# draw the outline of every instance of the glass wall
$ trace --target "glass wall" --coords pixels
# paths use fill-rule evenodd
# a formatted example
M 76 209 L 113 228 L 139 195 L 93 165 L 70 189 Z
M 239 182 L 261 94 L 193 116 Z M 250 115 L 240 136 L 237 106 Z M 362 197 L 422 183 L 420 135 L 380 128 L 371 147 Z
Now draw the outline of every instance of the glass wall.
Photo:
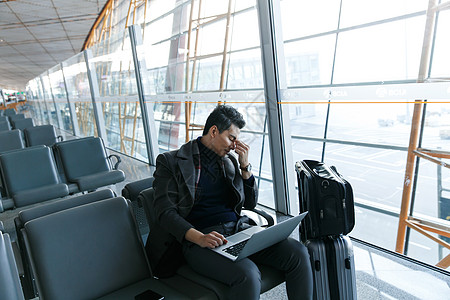
M 72 117 L 70 110 L 69 105 L 67 98 L 67 94 L 64 79 L 64 75 L 61 69 L 61 65 L 58 65 L 53 68 L 49 70 L 49 75 L 50 85 L 52 93 L 56 108 L 56 115 L 61 125 L 59 127 L 64 130 L 71 132 L 73 132 Z
M 48 109 L 50 124 L 59 127 L 58 116 L 57 118 L 55 103 L 54 103 L 52 90 L 49 77 L 47 73 L 46 71 L 46 73 L 41 75 L 41 79 L 43 87 L 44 100 L 46 104 L 46 108 Z
M 62 63 L 63 67 L 67 90 L 69 98 L 74 104 L 76 118 L 79 125 L 80 136 L 84 137 L 97 135 L 96 126 L 94 115 L 91 91 L 90 89 L 84 53 L 80 53 Z
M 161 152 L 177 148 L 190 139 L 196 138 L 202 134 L 202 127 L 207 117 L 217 104 L 222 103 L 233 105 L 243 114 L 247 124 L 242 133 L 243 140 L 251 146 L 251 162 L 260 186 L 260 203 L 274 208 L 272 189 L 272 175 L 267 147 L 262 67 L 256 1 L 202 1 L 198 1 L 149 1 L 149 21 L 145 25 L 144 44 L 148 83 L 146 87 L 146 98 L 153 106 L 159 147 Z
M 41 119 L 40 117 L 41 124 L 49 124 L 50 122 L 50 115 L 44 96 L 44 91 L 43 82 L 40 76 L 35 79 L 36 81 L 36 92 L 37 104 L 41 113 Z M 35 124 L 40 122 L 36 121 Z
M 450 84 L 444 84 L 447 91 L 442 92 L 442 86 L 430 83 L 419 87 L 415 82 L 418 78 L 428 1 L 313 1 L 284 0 L 280 2 L 288 89 L 283 95 L 282 102 L 289 106 L 293 154 L 294 160 L 310 159 L 321 160 L 336 167 L 352 184 L 357 205 L 356 224 L 351 236 L 394 250 L 396 242 L 399 210 L 401 205 L 414 99 L 428 99 L 422 142 L 422 147 L 430 149 L 448 149 L 445 133 L 448 105 L 437 102 L 448 101 Z M 417 182 L 415 189 L 414 215 L 436 218 L 448 217 L 450 210 L 442 214 L 442 195 L 437 186 L 450 179 L 445 169 L 437 176 L 438 165 L 425 160 L 420 162 Z M 433 265 L 442 258 L 438 244 L 420 235 L 411 234 L 407 253 Z M 447 21 L 439 15 L 433 65 L 437 76 L 444 76 L 441 67 L 447 59 L 442 55 L 448 45 L 441 36 Z
M 27 83 L 26 92 L 27 90 L 27 102 L 30 106 L 30 116 L 34 121 L 35 125 L 40 124 L 41 124 L 43 119 L 42 116 L 42 112 L 39 104 L 39 100 L 38 87 L 39 81 L 35 79 L 33 79 Z
M 105 17 L 96 30 L 99 41 L 88 50 L 93 54 L 88 63 L 93 65 L 88 74 L 84 53 L 78 54 L 48 71 L 49 86 L 66 130 L 72 130 L 64 116 L 74 116 L 74 133 L 82 137 L 103 132 L 110 148 L 139 159 L 151 161 L 148 150 L 157 144 L 157 152 L 172 150 L 202 134 L 202 127 L 209 113 L 216 105 L 225 103 L 237 107 L 247 121 L 241 138 L 251 146 L 251 162 L 259 185 L 260 203 L 272 208 L 279 207 L 285 199 L 274 199 L 274 189 L 285 188 L 274 184 L 272 161 L 278 161 L 274 149 L 283 149 L 290 166 L 303 159 L 321 160 L 330 165 L 334 165 L 353 186 L 356 205 L 356 226 L 351 235 L 391 250 L 395 248 L 415 99 L 427 100 L 420 145 L 424 148 L 444 151 L 449 148 L 450 126 L 449 42 L 448 37 L 450 11 L 439 12 L 434 31 L 425 31 L 428 0 L 375 1 L 371 0 L 273 0 L 268 15 L 260 14 L 258 7 L 266 0 L 170 0 L 149 0 L 137 7 L 130 1 L 114 1 L 114 13 Z M 414 187 L 414 209 L 412 215 L 425 218 L 449 226 L 450 204 L 450 170 L 424 159 L 419 159 Z M 409 237 L 408 254 L 432 265 L 450 252 L 414 231 Z M 46 107 L 44 101 L 45 80 L 38 77 L 28 83 L 34 115 L 44 123 L 55 122 L 51 108 Z M 260 26 L 273 25 L 271 35 L 282 42 L 273 51 L 272 59 L 282 66 L 272 74 L 276 80 L 265 84 L 263 70 L 267 70 L 268 58 L 263 55 L 271 45 L 261 46 Z M 432 43 L 430 60 L 420 61 L 424 37 L 431 37 Z M 421 63 L 429 65 L 424 83 L 416 83 Z M 273 133 L 292 141 L 287 146 L 269 142 Z M 126 26 L 132 23 L 142 25 L 136 36 L 130 36 Z M 278 99 L 268 99 L 268 90 L 277 90 Z M 134 49 L 131 42 L 142 37 L 142 43 Z M 280 122 L 289 126 L 274 127 L 269 125 Z M 134 63 L 132 50 L 136 51 L 138 64 Z M 155 135 L 148 135 L 149 127 L 154 127 Z M 295 173 L 286 176 L 296 182 Z M 94 107 L 100 116 L 95 119 Z M 275 108 L 275 114 L 266 114 Z
M 141 108 L 139 102 L 133 58 L 131 51 L 131 42 L 127 31 L 110 36 L 110 38 L 92 47 L 93 58 L 92 63 L 94 64 L 97 77 L 99 92 L 99 98 L 96 100 L 101 103 L 103 117 L 105 121 L 106 137 L 109 147 L 113 149 L 142 160 L 148 161 L 147 151 L 143 126 Z

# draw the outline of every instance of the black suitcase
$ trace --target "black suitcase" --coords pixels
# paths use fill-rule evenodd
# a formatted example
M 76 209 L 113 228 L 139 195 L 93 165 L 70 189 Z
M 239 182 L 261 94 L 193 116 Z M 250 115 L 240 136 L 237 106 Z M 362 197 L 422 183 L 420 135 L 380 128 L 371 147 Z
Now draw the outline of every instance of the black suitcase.
M 322 239 L 308 240 L 305 244 L 308 249 L 313 272 L 314 290 L 313 299 L 318 300 L 350 300 L 357 299 L 356 289 L 355 266 L 352 243 L 349 237 L 340 235 L 339 237 L 330 237 Z
M 309 160 L 304 160 L 296 163 L 296 170 L 298 179 L 300 212 L 310 211 L 300 227 L 301 238 L 303 242 L 309 239 L 314 239 L 329 236 L 338 236 L 341 234 L 347 234 L 354 228 L 355 221 L 353 191 L 351 186 L 337 171 L 335 167 L 329 167 L 325 164 L 317 161 Z

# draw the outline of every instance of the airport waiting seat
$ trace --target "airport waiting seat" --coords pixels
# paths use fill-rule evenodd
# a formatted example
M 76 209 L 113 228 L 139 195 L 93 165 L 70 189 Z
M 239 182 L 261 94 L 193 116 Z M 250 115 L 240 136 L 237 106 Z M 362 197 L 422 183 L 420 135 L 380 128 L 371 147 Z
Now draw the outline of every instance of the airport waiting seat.
M 6 116 L 0 115 L 0 122 L 5 121 L 7 121 L 9 124 L 9 118 Z
M 102 139 L 97 137 L 88 137 L 84 138 L 64 141 L 56 143 L 53 147 L 63 170 L 65 179 L 69 183 L 75 183 L 78 187 L 79 191 L 91 191 L 103 186 L 111 185 L 123 181 L 125 177 L 124 171 L 118 170 L 118 166 L 121 161 L 119 156 L 113 154 L 108 156 Z M 112 163 L 112 157 L 115 157 L 117 161 L 113 168 Z
M 15 207 L 20 207 L 52 199 L 63 197 L 70 193 L 66 184 L 62 183 L 59 177 L 52 151 L 49 147 L 43 146 L 36 146 L 18 150 L 5 152 L 0 154 L 0 163 L 2 179 L 7 196 L 13 200 Z
M 11 242 L 10 238 L 8 234 L 4 233 L 0 229 L 0 299 L 17 300 L 23 300 L 24 296 L 22 290 L 18 271 L 12 248 Z M 1 227 L 3 226 L 0 221 Z
M 129 202 L 122 197 L 117 197 L 71 208 L 28 221 L 24 226 L 24 236 L 28 255 L 32 264 L 40 299 L 50 300 L 55 299 L 133 299 L 137 295 L 149 289 L 153 290 L 169 299 L 190 299 L 190 291 L 180 291 L 172 289 L 156 279 L 152 278 L 142 241 L 137 228 Z
M 3 109 L 3 114 L 4 116 L 8 116 L 15 115 L 16 114 L 16 110 L 13 108 L 9 108 L 4 110 Z
M 11 123 L 12 128 L 14 129 L 18 129 L 23 131 L 24 129 L 29 128 L 34 126 L 34 122 L 32 118 L 24 118 L 22 119 L 12 120 Z
M 90 203 L 106 199 L 113 198 L 117 195 L 110 189 L 103 189 L 94 192 L 67 199 L 63 199 L 20 211 L 18 215 L 14 220 L 15 227 L 17 235 L 17 240 L 23 264 L 24 273 L 23 275 L 22 284 L 24 293 L 27 299 L 35 298 L 37 296 L 37 289 L 36 291 L 34 280 L 30 263 L 26 254 L 26 250 L 25 243 L 22 232 L 24 224 L 29 221 L 46 215 Z
M 140 231 L 142 236 L 149 233 L 149 227 L 143 206 L 140 200 L 138 197 L 141 191 L 152 187 L 153 182 L 154 178 L 152 177 L 147 178 L 132 182 L 126 184 L 122 190 L 122 196 L 127 199 L 131 201 L 135 215 L 136 220 Z
M 62 136 L 57 136 L 56 131 L 53 125 L 41 125 L 39 126 L 29 127 L 24 130 L 25 141 L 27 146 L 44 145 L 51 147 L 56 143 L 63 140 Z
M 0 119 L 0 131 L 7 131 L 11 130 L 10 124 L 9 121 L 1 121 Z
M 201 275 L 192 270 L 185 262 L 176 272 L 176 274 L 168 278 L 160 279 L 161 281 L 170 280 L 167 284 L 176 284 L 176 281 L 181 278 L 188 279 L 214 292 L 218 300 L 219 299 L 224 299 L 228 293 L 228 287 L 224 284 L 210 278 Z M 257 265 L 261 273 L 261 294 L 269 290 L 285 281 L 285 277 L 282 272 L 264 265 Z M 150 233 L 154 224 L 155 216 L 153 210 L 151 209 L 154 198 L 154 192 L 153 188 L 149 188 L 140 193 L 139 197 L 144 207 L 150 226 Z M 272 217 L 266 213 L 257 209 L 253 209 L 252 212 L 259 214 L 265 218 L 267 224 L 264 226 L 270 226 L 274 224 Z M 152 262 L 152 257 L 148 257 L 152 268 L 156 267 Z M 151 243 L 151 235 L 148 236 L 147 243 Z M 191 289 L 195 289 L 194 285 Z
M 20 113 L 18 114 L 8 115 L 8 118 L 10 122 L 17 120 L 24 119 L 25 117 L 25 115 Z
M 24 141 L 22 137 L 22 133 L 20 130 L 16 129 L 15 130 L 5 131 L 0 132 L 0 153 L 7 151 L 25 148 L 25 144 Z

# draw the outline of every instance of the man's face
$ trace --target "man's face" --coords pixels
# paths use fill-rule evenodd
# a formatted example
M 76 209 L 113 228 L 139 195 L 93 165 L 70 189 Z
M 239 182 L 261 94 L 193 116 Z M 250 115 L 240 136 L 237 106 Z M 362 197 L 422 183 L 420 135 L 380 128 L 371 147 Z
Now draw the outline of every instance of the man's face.
M 215 125 L 210 129 L 213 130 L 213 136 L 211 145 L 211 149 L 219 156 L 223 157 L 231 151 L 235 149 L 235 145 L 240 133 L 240 129 L 236 126 L 233 123 L 228 130 L 224 130 L 221 134 Z

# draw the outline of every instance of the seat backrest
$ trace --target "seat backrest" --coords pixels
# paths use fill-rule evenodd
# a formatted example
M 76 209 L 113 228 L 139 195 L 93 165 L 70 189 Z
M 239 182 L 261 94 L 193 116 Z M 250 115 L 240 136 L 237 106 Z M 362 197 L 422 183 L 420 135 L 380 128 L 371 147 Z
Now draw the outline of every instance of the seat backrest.
M 3 152 L 11 150 L 20 149 L 24 148 L 25 144 L 23 140 L 21 131 L 17 129 L 13 130 L 0 132 L 0 153 Z
M 44 204 L 40 206 L 35 207 L 23 210 L 19 212 L 18 217 L 19 222 L 15 221 L 16 223 L 16 229 L 17 233 L 22 228 L 25 223 L 29 221 L 46 215 L 82 205 L 105 199 L 113 198 L 115 197 L 114 192 L 110 189 L 103 189 L 68 199 L 64 199 L 49 203 Z
M 14 257 L 14 256 L 9 235 L 4 233 L 0 232 L 0 295 L 0 299 L 6 299 L 11 300 L 20 299 L 24 299 L 23 293 L 21 287 L 18 271 Z
M 7 108 L 9 109 L 5 109 L 3 112 L 3 115 L 6 116 L 14 115 L 16 114 L 16 110 L 13 108 Z
M 142 242 L 133 218 L 129 202 L 122 197 L 118 197 L 92 203 L 61 211 L 29 221 L 24 226 L 25 240 L 35 275 L 40 297 L 44 299 L 95 299 L 152 276 L 148 264 Z
M 25 115 L 20 113 L 21 114 L 16 114 L 8 115 L 8 117 L 10 121 L 11 122 L 17 120 L 26 118 L 25 117 Z
M 26 255 L 26 248 L 22 231 L 24 224 L 29 221 L 46 215 L 79 206 L 98 201 L 115 197 L 114 192 L 110 189 L 103 189 L 90 193 L 67 199 L 60 200 L 53 202 L 46 203 L 42 205 L 20 211 L 18 215 L 14 220 L 18 243 L 22 258 L 22 262 L 24 267 L 24 275 L 23 284 L 25 293 L 29 293 L 29 298 L 34 298 L 38 294 L 32 284 L 33 280 L 33 277 L 29 260 Z
M 57 143 L 54 146 L 56 154 L 59 156 L 64 170 L 65 176 L 68 181 L 74 181 L 78 178 L 88 175 L 111 170 L 111 165 L 106 152 L 102 139 L 97 137 L 88 137 L 79 139 L 65 141 Z
M 11 196 L 19 191 L 27 190 L 53 184 L 61 183 L 56 167 L 56 164 L 51 149 L 46 146 L 35 146 L 14 151 L 5 152 L 0 154 L 0 164 L 2 175 L 7 192 Z
M 24 119 L 11 120 L 11 124 L 14 129 L 18 129 L 23 130 L 27 128 L 32 127 L 34 126 L 34 122 L 32 118 L 22 118 Z
M 27 146 L 43 145 L 52 146 L 57 142 L 57 135 L 55 129 L 53 125 L 42 125 L 38 126 L 30 127 L 24 129 L 24 133 L 25 139 Z
M 9 122 L 9 118 L 7 116 L 1 115 L 0 116 L 0 121 L 4 121 Z
M 7 131 L 11 130 L 11 129 L 10 125 L 8 121 L 1 121 L 0 119 L 0 131 Z

